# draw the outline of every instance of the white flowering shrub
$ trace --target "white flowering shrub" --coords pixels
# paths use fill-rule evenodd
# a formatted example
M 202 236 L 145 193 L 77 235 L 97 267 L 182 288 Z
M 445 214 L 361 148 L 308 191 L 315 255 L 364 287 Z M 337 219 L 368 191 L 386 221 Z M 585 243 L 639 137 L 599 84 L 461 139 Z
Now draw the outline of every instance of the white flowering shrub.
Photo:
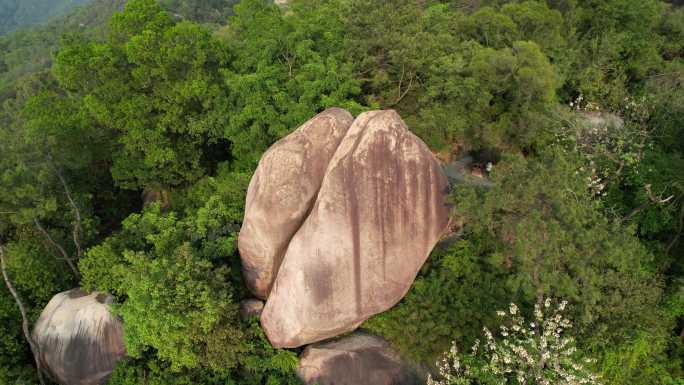
M 575 342 L 569 331 L 573 325 L 563 314 L 567 305 L 566 300 L 554 307 L 548 298 L 542 305 L 536 304 L 533 321 L 526 321 L 515 304 L 511 304 L 508 311 L 500 311 L 496 314 L 503 319 L 496 337 L 489 329 L 484 328 L 484 339 L 476 341 L 469 354 L 460 355 L 454 342 L 451 348 L 437 364 L 439 369 L 440 379 L 428 378 L 428 385 L 506 384 L 563 385 L 600 385 L 599 378 L 584 367 L 592 360 L 581 358 L 575 346 Z
M 630 97 L 624 98 L 616 110 L 606 110 L 597 103 L 585 100 L 581 94 L 569 104 L 572 117 L 566 118 L 556 134 L 556 142 L 567 151 L 576 152 L 585 161 L 585 166 L 580 168 L 577 172 L 586 175 L 588 190 L 596 197 L 607 195 L 608 187 L 619 185 L 621 180 L 631 173 L 638 174 L 645 155 L 654 149 L 654 133 L 648 122 L 654 112 L 654 101 L 646 97 L 635 99 Z

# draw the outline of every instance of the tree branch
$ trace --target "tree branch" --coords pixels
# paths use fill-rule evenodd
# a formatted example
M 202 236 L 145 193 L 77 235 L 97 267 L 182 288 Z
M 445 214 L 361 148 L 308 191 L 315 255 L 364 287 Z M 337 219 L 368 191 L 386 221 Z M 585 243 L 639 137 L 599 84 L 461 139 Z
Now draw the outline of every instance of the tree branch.
M 57 249 L 63 257 L 66 262 L 76 277 L 76 278 L 80 280 L 80 274 L 73 262 L 73 258 L 69 257 L 64 248 L 55 241 L 45 229 L 42 225 L 37 218 L 33 218 L 34 223 L 35 225 L 45 237 L 51 245 Z
M 672 248 L 675 246 L 679 239 L 681 235 L 682 231 L 684 227 L 684 203 L 683 201 L 680 211 L 678 229 L 677 233 L 675 235 L 666 248 L 666 253 L 669 254 Z M 683 338 L 684 336 L 684 328 L 682 332 L 683 334 Z
M 403 93 L 398 96 L 397 100 L 396 100 L 390 105 L 387 107 L 392 107 L 398 104 L 408 93 L 412 88 L 414 78 L 412 75 L 409 79 L 409 83 Z
M 635 208 L 627 215 L 621 219 L 620 218 L 620 223 L 627 221 L 637 214 L 641 211 L 650 206 L 651 203 L 652 202 L 648 201 Z
M 45 155 L 47 159 L 48 164 L 58 178 L 62 186 L 68 201 L 74 212 L 75 220 L 72 231 L 72 236 L 74 244 L 76 248 L 77 255 L 77 259 L 82 258 L 82 249 L 80 240 L 80 236 L 82 231 L 82 220 L 81 213 L 73 198 L 69 187 L 60 169 L 54 165 L 54 160 L 51 154 L 49 152 Z
M 20 311 L 22 318 L 22 330 L 25 338 L 29 345 L 35 361 L 38 377 L 41 385 L 45 384 L 39 358 L 39 349 L 31 337 L 29 329 L 29 324 L 26 310 L 22 300 L 21 299 L 10 280 L 6 270 L 6 264 L 3 245 L 0 245 L 0 266 L 5 284 L 13 297 Z
M 82 249 L 80 241 L 80 235 L 82 231 L 82 219 L 80 211 L 78 207 L 73 199 L 69 188 L 61 172 L 57 169 L 55 169 L 55 172 L 62 185 L 68 200 L 72 208 L 73 208 L 76 221 L 73 225 L 72 236 L 74 244 L 76 248 L 77 253 L 77 257 L 79 260 L 82 256 Z
M 649 205 L 654 204 L 663 204 L 667 203 L 673 199 L 675 195 L 672 195 L 664 199 L 657 197 L 652 193 L 650 184 L 645 186 L 645 187 L 649 200 L 645 202 L 631 211 L 628 215 L 619 220 L 619 223 L 625 222 L 641 211 L 648 207 Z

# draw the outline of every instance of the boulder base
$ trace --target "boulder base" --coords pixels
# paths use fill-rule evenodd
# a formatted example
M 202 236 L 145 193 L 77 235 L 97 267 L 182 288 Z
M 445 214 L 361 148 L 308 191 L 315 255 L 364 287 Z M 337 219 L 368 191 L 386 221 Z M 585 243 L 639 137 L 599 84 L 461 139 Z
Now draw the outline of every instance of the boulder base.
M 416 375 L 402 361 L 396 352 L 392 350 L 388 343 L 381 338 L 363 334 L 356 334 L 351 336 L 344 337 L 338 341 L 308 346 L 300 358 L 298 374 L 304 383 L 310 385 L 410 385 L 419 383 Z
M 34 328 L 33 337 L 40 350 L 40 361 L 60 383 L 67 385 L 98 385 L 106 383 L 118 360 L 122 359 L 126 354 L 123 339 L 123 326 L 120 320 L 110 313 L 109 305 L 113 303 L 114 298 L 110 295 L 96 292 L 87 295 L 80 289 L 73 289 L 54 296 L 43 311 Z
M 423 142 L 410 132 L 397 113 L 391 110 L 362 113 L 354 122 L 330 162 L 316 201 L 309 216 L 290 242 L 272 291 L 262 314 L 261 322 L 270 341 L 276 347 L 296 347 L 333 337 L 355 329 L 369 317 L 392 307 L 406 294 L 416 275 L 448 224 L 448 208 L 445 203 L 447 180 L 436 159 Z
M 247 299 L 240 302 L 240 314 L 242 318 L 257 317 L 261 315 L 264 305 L 263 301 L 255 299 Z

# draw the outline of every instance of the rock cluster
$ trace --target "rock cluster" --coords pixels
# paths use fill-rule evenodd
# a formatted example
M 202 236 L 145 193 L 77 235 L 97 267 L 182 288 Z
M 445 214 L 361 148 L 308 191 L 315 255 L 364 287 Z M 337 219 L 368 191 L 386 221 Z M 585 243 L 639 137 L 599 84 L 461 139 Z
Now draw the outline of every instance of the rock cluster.
M 55 295 L 43 311 L 34 328 L 33 338 L 39 348 L 41 365 L 48 370 L 56 380 L 65 385 L 98 385 L 106 383 L 117 362 L 126 355 L 123 339 L 123 326 L 120 320 L 110 312 L 109 305 L 113 303 L 113 297 L 107 294 L 95 292 L 88 295 L 78 288 Z
M 416 275 L 448 224 L 448 208 L 445 202 L 447 180 L 436 159 L 423 142 L 410 132 L 398 114 L 391 110 L 365 112 L 352 121 L 349 114 L 335 108 L 324 112 L 277 144 L 263 158 L 248 192 L 245 220 L 238 242 L 248 285 L 259 298 L 269 294 L 260 321 L 271 343 L 277 347 L 296 347 L 330 338 L 355 329 L 369 317 L 392 307 L 406 294 Z M 330 132 L 324 142 L 310 141 L 316 145 L 293 145 L 287 143 L 302 143 L 301 137 L 305 127 L 315 127 L 317 132 Z M 270 200 L 262 209 L 253 210 L 255 203 Z M 278 192 L 282 198 L 272 198 Z

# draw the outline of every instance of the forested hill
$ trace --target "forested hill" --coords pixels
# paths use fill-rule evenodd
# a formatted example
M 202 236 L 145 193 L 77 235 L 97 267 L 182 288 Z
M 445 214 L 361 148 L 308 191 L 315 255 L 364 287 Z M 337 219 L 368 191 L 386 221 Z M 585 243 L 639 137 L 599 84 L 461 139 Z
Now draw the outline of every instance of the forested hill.
M 104 36 L 110 17 L 116 11 L 123 9 L 125 0 L 94 0 L 83 6 L 75 8 L 66 14 L 52 19 L 46 24 L 20 30 L 0 37 L 0 100 L 6 99 L 12 92 L 12 85 L 26 75 L 39 73 L 49 68 L 61 38 L 66 35 L 76 33 L 93 38 L 99 38 Z
M 264 0 L 95 0 L 45 25 L 8 34 L 0 40 L 0 384 L 38 384 L 42 375 L 109 376 L 108 385 L 298 385 L 302 371 L 333 370 L 354 375 L 356 348 L 376 358 L 362 369 L 376 374 L 407 361 L 429 385 L 596 385 L 684 385 L 684 7 L 662 0 L 290 0 L 285 8 Z M 337 359 L 310 365 L 324 350 L 316 341 L 332 337 Z M 374 264 L 366 264 L 369 249 L 375 254 Z M 82 377 L 62 383 L 89 383 Z
M 0 0 L 0 36 L 17 29 L 27 27 L 44 22 L 53 17 L 64 14 L 74 7 L 88 3 L 90 0 Z
M 23 29 L 0 37 L 0 102 L 13 93 L 11 85 L 26 75 L 38 73 L 49 68 L 61 38 L 70 34 L 78 34 L 86 36 L 92 39 L 101 39 L 105 37 L 111 15 L 116 11 L 122 10 L 126 0 L 79 0 L 85 5 L 75 8 L 61 16 L 53 18 L 45 24 Z M 209 0 L 205 1 L 183 0 L 162 0 L 162 6 L 178 19 L 188 19 L 207 24 L 219 25 L 225 23 L 232 10 L 235 0 Z

